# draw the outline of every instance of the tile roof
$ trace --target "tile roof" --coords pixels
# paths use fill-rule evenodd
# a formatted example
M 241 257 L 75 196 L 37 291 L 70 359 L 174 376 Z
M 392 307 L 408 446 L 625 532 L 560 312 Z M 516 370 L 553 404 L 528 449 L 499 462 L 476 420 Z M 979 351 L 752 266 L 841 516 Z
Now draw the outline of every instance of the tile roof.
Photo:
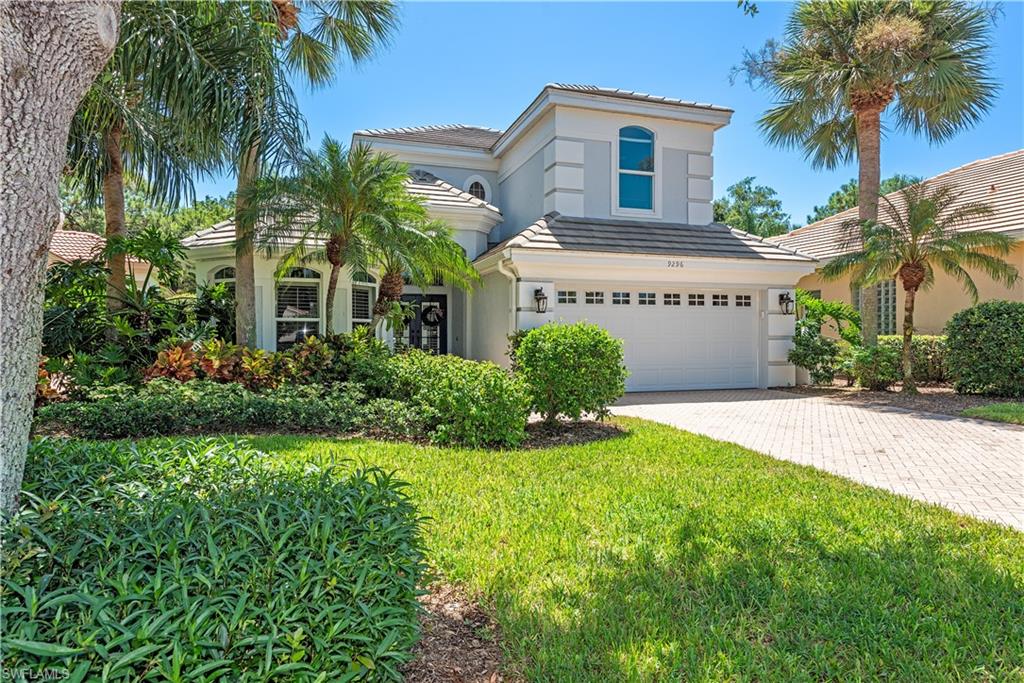
M 105 239 L 101 236 L 88 232 L 60 229 L 55 232 L 50 242 L 49 251 L 54 257 L 66 262 L 95 260 L 105 246 Z
M 966 164 L 925 180 L 925 184 L 952 184 L 962 193 L 956 206 L 965 203 L 986 203 L 994 209 L 994 215 L 974 219 L 961 226 L 961 230 L 1011 231 L 1024 229 L 1024 150 L 1019 150 Z M 857 219 L 857 207 L 850 209 L 782 235 L 768 239 L 776 244 L 800 251 L 820 259 L 832 258 L 848 251 L 851 243 L 849 224 Z M 899 192 L 885 196 L 899 206 Z
M 423 197 L 428 207 L 482 209 L 500 219 L 501 213 L 497 207 L 447 183 L 428 172 L 416 170 L 411 173 L 406 185 L 410 193 Z M 235 228 L 233 219 L 229 219 L 196 233 L 182 240 L 182 245 L 188 248 L 220 246 L 233 244 L 235 239 Z M 296 244 L 302 235 L 301 229 L 296 228 L 281 236 L 280 241 L 282 245 Z
M 488 151 L 503 132 L 499 130 L 484 127 L 461 124 L 448 124 L 446 125 L 430 125 L 413 127 L 359 130 L 354 134 L 360 136 L 391 139 L 412 142 L 462 147 Z
M 752 259 L 803 262 L 814 262 L 813 258 L 765 241 L 748 233 L 720 224 L 699 225 L 646 221 L 568 217 L 554 212 L 546 215 L 514 236 L 493 247 L 480 258 L 506 248 L 515 248 L 698 257 Z
M 546 88 L 579 93 L 601 95 L 626 99 L 657 103 L 694 107 L 725 112 L 733 112 L 734 110 L 716 105 L 642 93 L 614 88 L 609 88 L 592 85 L 578 84 L 548 83 Z

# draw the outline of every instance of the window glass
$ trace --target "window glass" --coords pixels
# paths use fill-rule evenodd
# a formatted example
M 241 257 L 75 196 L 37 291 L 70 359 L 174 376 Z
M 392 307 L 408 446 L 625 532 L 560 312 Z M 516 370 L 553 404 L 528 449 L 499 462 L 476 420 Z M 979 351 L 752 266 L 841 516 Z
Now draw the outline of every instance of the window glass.
M 620 208 L 649 210 L 653 210 L 653 192 L 654 180 L 653 175 L 639 175 L 627 173 L 619 173 L 619 204 Z
M 896 289 L 895 280 L 887 280 L 875 286 L 878 294 L 878 305 L 877 310 L 878 330 L 879 334 L 887 335 L 896 333 Z M 860 313 L 861 309 L 861 292 L 859 288 L 852 288 L 852 304 Z
M 681 295 L 678 293 L 665 293 L 663 301 L 664 305 L 671 306 L 681 306 Z
M 469 193 L 473 196 L 481 200 L 486 201 L 486 191 L 482 183 L 475 181 L 469 186 Z
M 604 293 L 600 291 L 586 291 L 585 294 L 585 304 L 604 304 Z
M 630 292 L 612 292 L 612 305 L 628 305 L 630 302 Z
M 231 280 L 236 278 L 236 268 L 228 266 L 218 269 L 213 275 L 213 280 Z
M 654 136 L 652 132 L 637 126 L 627 126 L 619 130 L 618 171 L 619 208 L 653 211 L 654 205 L 653 199 L 655 163 Z
M 751 295 L 736 295 L 735 300 L 735 305 L 738 307 L 751 307 L 752 303 L 752 299 Z
M 728 295 L 724 294 L 712 294 L 712 305 L 717 307 L 721 307 L 728 306 Z
M 654 292 L 639 292 L 638 295 L 638 304 L 642 306 L 655 305 L 656 301 L 656 296 Z
M 320 330 L 319 282 L 302 282 L 301 280 L 319 280 L 319 273 L 309 268 L 294 268 L 289 270 L 286 277 L 294 279 L 280 281 L 277 286 L 275 307 L 277 350 L 283 350 L 307 337 L 318 335 Z
M 577 292 L 573 291 L 559 290 L 557 293 L 557 303 L 562 304 L 577 304 Z
M 698 294 L 692 293 L 688 295 L 688 306 L 704 306 L 704 301 L 705 297 L 703 293 Z

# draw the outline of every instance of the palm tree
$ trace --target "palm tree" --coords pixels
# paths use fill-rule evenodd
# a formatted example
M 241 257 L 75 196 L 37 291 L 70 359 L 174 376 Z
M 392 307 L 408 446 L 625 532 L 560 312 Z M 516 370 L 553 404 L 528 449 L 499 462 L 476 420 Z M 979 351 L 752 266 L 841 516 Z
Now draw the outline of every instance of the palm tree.
M 387 233 L 387 225 L 393 221 L 397 211 L 395 203 L 403 200 L 409 168 L 389 155 L 373 152 L 369 146 L 359 144 L 349 151 L 330 136 L 325 136 L 319 150 L 307 150 L 294 162 L 295 172 L 292 176 L 257 181 L 246 197 L 247 209 L 244 218 L 251 224 L 264 226 L 255 242 L 270 255 L 275 252 L 283 253 L 278 269 L 279 274 L 298 264 L 327 261 L 331 267 L 326 293 L 326 323 L 328 332 L 333 330 L 333 304 L 341 270 L 346 266 L 365 271 L 371 264 L 374 238 Z
M 89 204 L 103 206 L 106 238 L 111 245 L 126 237 L 125 184 L 141 190 L 149 201 L 173 205 L 192 192 L 192 179 L 196 174 L 213 170 L 225 157 L 224 137 L 239 115 L 231 87 L 233 70 L 238 67 L 239 55 L 222 20 L 221 4 L 208 0 L 185 3 L 169 1 L 145 2 L 134 0 L 122 5 L 120 39 L 114 54 L 81 103 L 72 122 L 68 143 L 68 167 L 72 183 Z M 125 288 L 125 258 L 114 249 L 108 260 L 108 305 L 112 310 L 121 307 L 119 292 Z
M 255 341 L 255 283 L 253 251 L 256 245 L 256 212 L 249 204 L 258 178 L 272 167 L 295 155 L 302 145 L 303 125 L 289 82 L 289 76 L 298 76 L 312 87 L 325 85 L 332 80 L 340 56 L 345 55 L 355 63 L 367 59 L 385 41 L 397 25 L 397 4 L 392 0 L 309 0 L 299 3 L 289 0 L 250 0 L 244 3 L 231 3 L 248 29 L 239 32 L 240 40 L 248 45 L 249 63 L 239 83 L 237 96 L 243 111 L 233 139 L 237 181 L 236 200 L 236 342 L 251 347 Z
M 814 167 L 834 168 L 856 156 L 859 164 L 858 219 L 865 222 L 878 218 L 881 116 L 890 106 L 896 129 L 925 135 L 932 142 L 941 142 L 979 121 L 994 101 L 997 85 L 990 76 L 991 11 L 982 5 L 950 0 L 911 2 L 903 0 L 811 0 L 798 3 L 789 19 L 782 45 L 771 42 L 758 54 L 747 53 L 743 68 L 751 83 L 765 83 L 778 103 L 761 118 L 760 125 L 769 141 L 782 147 L 801 147 Z M 866 343 L 874 345 L 877 339 L 877 294 L 873 288 L 861 300 Z
M 860 248 L 831 260 L 822 270 L 827 279 L 836 279 L 850 272 L 855 285 L 870 285 L 898 276 L 905 292 L 902 357 L 903 391 L 916 392 L 913 374 L 911 348 L 914 329 L 914 309 L 917 292 L 933 285 L 936 266 L 958 281 L 976 303 L 979 293 L 968 268 L 983 272 L 993 279 L 1012 286 L 1019 276 L 1017 269 L 1000 258 L 1011 251 L 1013 242 L 1007 235 L 983 230 L 963 230 L 971 221 L 991 215 L 993 210 L 985 204 L 957 202 L 961 195 L 952 185 L 940 185 L 930 188 L 924 184 L 915 184 L 901 190 L 894 200 L 883 197 L 884 220 L 848 224 L 847 229 L 853 233 L 850 242 Z
M 378 225 L 370 241 L 370 260 L 380 271 L 380 285 L 373 311 L 375 327 L 392 309 L 393 304 L 400 301 L 407 281 L 424 290 L 439 279 L 465 290 L 472 288 L 479 280 L 479 276 L 462 247 L 452 239 L 450 227 L 442 221 L 430 220 L 421 199 L 406 193 L 404 197 L 397 197 L 393 204 L 396 209 L 387 222 Z

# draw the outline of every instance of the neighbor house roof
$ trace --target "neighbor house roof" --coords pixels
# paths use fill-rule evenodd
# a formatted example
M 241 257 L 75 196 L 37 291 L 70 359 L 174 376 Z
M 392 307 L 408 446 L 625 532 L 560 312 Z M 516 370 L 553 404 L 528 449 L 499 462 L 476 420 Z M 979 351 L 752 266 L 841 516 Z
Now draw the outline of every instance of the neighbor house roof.
M 961 225 L 960 230 L 986 230 L 1004 232 L 1024 229 L 1024 149 L 972 162 L 925 180 L 926 185 L 954 185 L 962 194 L 954 207 L 969 203 L 985 203 L 995 211 L 991 216 L 974 218 Z M 855 207 L 782 235 L 769 239 L 777 244 L 809 254 L 820 259 L 829 259 L 851 250 L 853 243 L 850 227 L 857 219 L 859 209 Z M 898 207 L 900 200 L 898 191 L 885 196 Z
M 720 224 L 697 225 L 648 221 L 568 217 L 552 211 L 514 236 L 488 250 L 481 258 L 507 248 L 536 249 L 694 257 L 750 259 L 813 262 L 813 258 L 784 247 L 770 243 L 748 233 Z
M 370 129 L 356 131 L 355 135 L 359 136 L 449 146 L 463 147 L 480 150 L 489 150 L 503 131 L 485 127 L 460 124 L 445 124 L 398 128 Z
M 105 239 L 101 236 L 88 232 L 60 229 L 54 233 L 49 246 L 49 251 L 52 256 L 64 262 L 85 261 L 90 261 L 98 258 L 105 245 Z
M 502 215 L 498 208 L 440 179 L 428 172 L 417 170 L 411 173 L 405 185 L 410 193 L 423 197 L 428 207 L 434 207 L 439 209 L 452 208 L 480 209 L 498 218 Z M 220 246 L 233 244 L 235 239 L 235 225 L 233 219 L 229 219 L 196 233 L 182 240 L 183 246 L 190 248 Z M 294 244 L 301 238 L 302 230 L 297 228 L 278 237 L 282 245 Z

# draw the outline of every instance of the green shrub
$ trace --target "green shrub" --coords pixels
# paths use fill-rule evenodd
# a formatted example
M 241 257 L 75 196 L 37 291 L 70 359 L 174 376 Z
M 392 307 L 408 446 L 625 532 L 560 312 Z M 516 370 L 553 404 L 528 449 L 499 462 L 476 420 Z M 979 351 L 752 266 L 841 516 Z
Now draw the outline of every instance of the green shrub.
M 886 390 L 902 377 L 900 360 L 900 356 L 898 352 L 886 346 L 858 347 L 853 353 L 853 374 L 859 385 L 872 390 Z
M 423 419 L 433 441 L 442 444 L 516 446 L 525 438 L 525 426 L 529 413 L 529 396 L 522 382 L 492 363 L 472 361 L 449 355 L 430 355 L 417 349 L 392 357 L 391 364 L 395 378 L 391 388 L 393 399 L 406 400 L 422 409 Z
M 607 416 L 608 406 L 624 394 L 627 372 L 623 362 L 623 344 L 599 326 L 581 322 L 570 324 L 546 324 L 531 330 L 519 340 L 515 353 L 517 375 L 523 378 L 529 390 L 533 409 L 551 422 L 561 415 L 578 420 L 584 413 L 594 413 L 599 417 Z
M 812 383 L 822 385 L 831 385 L 835 377 L 839 353 L 839 345 L 836 341 L 821 334 L 821 326 L 820 319 L 807 317 L 797 321 L 794 339 L 794 345 L 788 354 L 788 360 L 795 365 L 808 370 Z
M 947 343 L 947 370 L 956 390 L 961 393 L 979 393 L 1010 397 L 1024 397 L 1024 303 L 1004 301 L 989 301 L 959 312 L 946 325 Z
M 426 419 L 422 409 L 394 399 L 380 398 L 371 400 L 362 408 L 360 423 L 365 431 L 376 436 L 402 438 L 412 437 L 424 434 L 426 430 Z
M 365 395 L 358 385 L 349 384 L 321 387 L 312 385 L 284 387 L 262 393 L 253 392 L 238 384 L 197 380 L 183 383 L 167 379 L 156 379 L 139 388 L 122 386 L 91 393 L 91 401 L 58 403 L 42 407 L 36 413 L 37 426 L 48 428 L 62 428 L 84 438 L 120 438 L 193 433 L 228 432 L 273 429 L 284 431 L 348 431 L 358 426 Z
M 943 382 L 947 380 L 946 365 L 946 337 L 939 335 L 913 335 L 911 348 L 913 372 L 915 380 L 919 382 Z M 892 349 L 902 355 L 903 337 L 898 335 L 885 335 L 878 338 L 878 344 Z
M 409 659 L 417 628 L 416 585 L 424 569 L 418 517 L 398 482 L 380 469 L 367 469 L 343 476 L 328 468 L 269 472 L 262 464 L 265 456 L 242 444 L 200 439 L 141 445 L 44 440 L 30 447 L 20 513 L 3 528 L 2 627 L 5 671 L 22 670 L 41 676 L 44 669 L 69 671 L 69 680 L 137 681 L 142 680 L 401 680 L 400 666 Z
M 363 386 L 369 396 L 373 398 L 390 396 L 395 379 L 394 368 L 391 363 L 392 352 L 385 343 L 375 338 L 368 328 L 361 328 L 350 334 L 329 335 L 326 339 L 326 344 L 335 352 L 336 381 L 345 381 L 356 382 Z

